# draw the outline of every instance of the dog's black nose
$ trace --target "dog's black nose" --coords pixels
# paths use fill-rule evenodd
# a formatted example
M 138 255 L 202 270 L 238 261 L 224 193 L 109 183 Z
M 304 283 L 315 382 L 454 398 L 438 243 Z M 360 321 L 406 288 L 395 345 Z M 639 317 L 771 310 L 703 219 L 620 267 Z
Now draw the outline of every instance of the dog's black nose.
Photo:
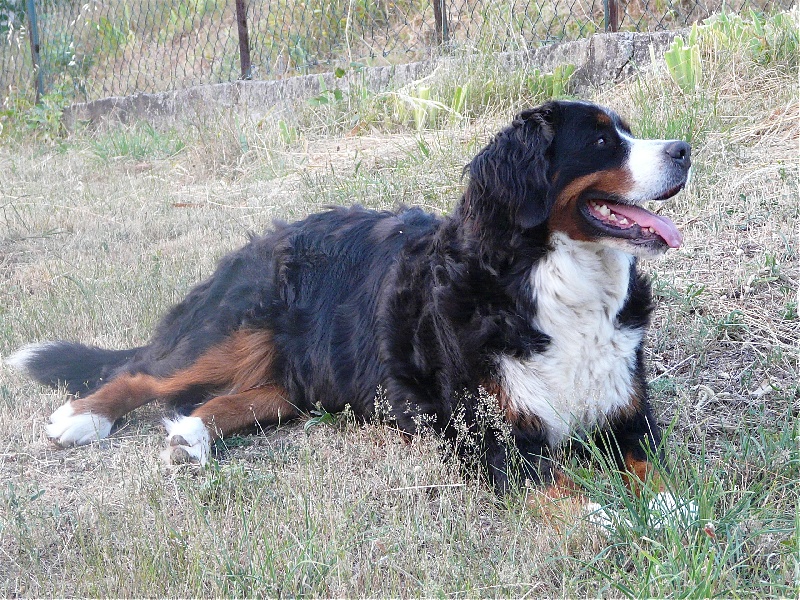
M 665 151 L 673 160 L 676 163 L 684 168 L 688 169 L 691 165 L 691 161 L 690 157 L 691 153 L 691 147 L 688 143 L 681 141 L 675 141 L 670 143 L 666 146 Z

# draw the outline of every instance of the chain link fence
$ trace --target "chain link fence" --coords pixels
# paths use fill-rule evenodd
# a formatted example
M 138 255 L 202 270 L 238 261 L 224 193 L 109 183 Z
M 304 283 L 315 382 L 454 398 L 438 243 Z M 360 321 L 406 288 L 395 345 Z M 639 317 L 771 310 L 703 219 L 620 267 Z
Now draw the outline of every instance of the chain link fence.
M 796 0 L 268 0 L 88 0 L 0 0 L 0 93 L 2 97 L 54 93 L 79 102 L 108 96 L 172 90 L 199 84 L 225 82 L 240 78 L 271 79 L 361 65 L 380 65 L 404 63 L 463 48 L 490 51 L 515 50 L 557 41 L 584 37 L 600 31 L 653 31 L 688 26 L 724 9 L 735 13 L 789 9 Z

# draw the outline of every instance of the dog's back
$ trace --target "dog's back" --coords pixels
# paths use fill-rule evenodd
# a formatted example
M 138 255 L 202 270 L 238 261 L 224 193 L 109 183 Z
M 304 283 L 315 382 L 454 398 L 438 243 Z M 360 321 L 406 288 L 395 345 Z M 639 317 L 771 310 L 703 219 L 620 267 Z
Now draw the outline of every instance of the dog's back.
M 275 229 L 222 258 L 212 277 L 199 284 L 162 318 L 148 344 L 139 348 L 115 351 L 62 341 L 27 346 L 10 363 L 24 368 L 30 376 L 44 385 L 64 385 L 70 394 L 87 396 L 119 374 L 144 374 L 163 379 L 191 366 L 201 356 L 240 330 L 267 330 L 279 353 L 271 371 L 286 385 L 300 411 L 323 405 L 329 410 L 341 410 L 347 403 L 360 412 L 369 412 L 377 385 L 381 384 L 377 312 L 386 288 L 403 253 L 424 253 L 441 221 L 417 208 L 395 213 L 354 208 L 335 208 L 292 223 L 277 223 Z M 169 398 L 175 408 L 182 409 L 202 403 L 216 390 L 214 384 Z
M 279 356 L 276 368 L 278 378 L 295 404 L 303 411 L 319 405 L 330 411 L 341 411 L 348 403 L 358 416 L 370 416 L 377 387 L 385 384 L 385 366 L 382 341 L 386 324 L 381 317 L 386 302 L 393 292 L 399 263 L 427 259 L 441 220 L 418 209 L 404 210 L 398 213 L 376 212 L 356 208 L 332 210 L 309 218 L 282 231 L 273 251 L 276 268 L 274 286 L 247 319 L 243 326 L 270 330 Z

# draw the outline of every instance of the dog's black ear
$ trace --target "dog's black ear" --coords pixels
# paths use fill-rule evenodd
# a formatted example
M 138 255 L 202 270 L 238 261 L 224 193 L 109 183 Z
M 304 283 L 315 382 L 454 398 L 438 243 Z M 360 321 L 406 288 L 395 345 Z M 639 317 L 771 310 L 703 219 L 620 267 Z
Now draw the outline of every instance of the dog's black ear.
M 471 178 L 464 198 L 465 210 L 476 216 L 490 217 L 500 211 L 506 212 L 504 221 L 522 228 L 533 228 L 546 220 L 552 207 L 548 192 L 550 185 L 548 174 L 549 165 L 548 153 L 554 134 L 555 103 L 548 103 L 537 108 L 526 110 L 518 114 L 510 126 L 499 133 L 471 162 L 465 169 Z

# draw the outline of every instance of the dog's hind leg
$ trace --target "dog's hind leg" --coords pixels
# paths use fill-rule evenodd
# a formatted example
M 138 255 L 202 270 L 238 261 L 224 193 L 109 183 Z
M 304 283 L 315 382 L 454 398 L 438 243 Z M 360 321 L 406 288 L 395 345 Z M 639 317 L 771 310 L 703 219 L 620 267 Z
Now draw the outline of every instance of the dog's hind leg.
M 156 377 L 142 373 L 126 373 L 118 375 L 89 396 L 74 399 L 62 406 L 51 415 L 47 433 L 58 444 L 64 446 L 85 444 L 108 436 L 115 421 L 131 411 L 157 398 L 199 403 L 205 401 L 211 393 L 237 393 L 241 390 L 255 389 L 271 381 L 274 352 L 270 332 L 263 330 L 240 330 L 202 355 L 190 366 L 166 377 Z
M 51 415 L 49 424 L 46 429 L 48 436 L 61 446 L 82 445 L 108 436 L 115 421 L 129 412 L 160 396 L 163 392 L 162 388 L 164 381 L 151 376 L 139 373 L 119 375 L 88 396 L 71 400 L 63 405 Z
M 271 384 L 265 384 L 237 393 L 215 397 L 196 409 L 191 415 L 166 422 L 168 432 L 167 447 L 162 455 L 167 461 L 173 464 L 194 463 L 205 464 L 209 456 L 212 442 L 236 431 L 256 425 L 268 425 L 290 420 L 298 416 L 299 410 L 286 399 L 281 387 Z

